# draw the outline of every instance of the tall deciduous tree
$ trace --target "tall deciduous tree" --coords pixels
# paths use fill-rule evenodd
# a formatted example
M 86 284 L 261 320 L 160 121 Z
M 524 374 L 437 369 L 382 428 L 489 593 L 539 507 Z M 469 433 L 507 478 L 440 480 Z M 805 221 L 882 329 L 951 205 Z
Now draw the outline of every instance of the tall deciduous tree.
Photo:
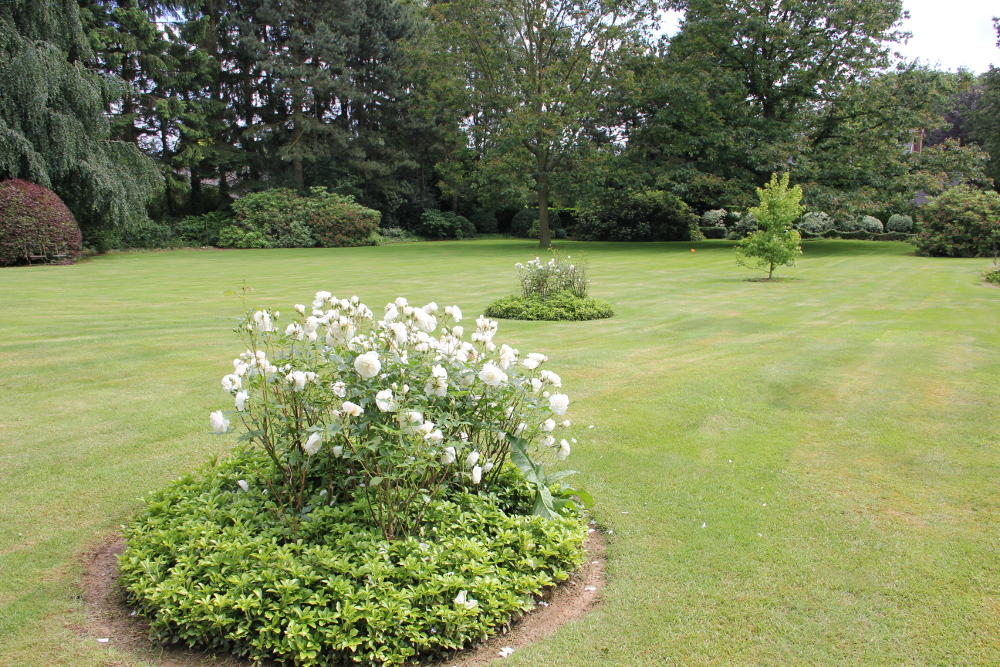
M 485 161 L 521 155 L 533 178 L 539 213 L 539 238 L 542 248 L 551 245 L 548 209 L 553 173 L 567 165 L 575 149 L 592 138 L 607 133 L 614 123 L 606 118 L 604 104 L 617 78 L 626 76 L 621 67 L 632 54 L 645 48 L 644 32 L 655 8 L 648 0 L 605 1 L 601 0 L 501 0 L 485 3 L 474 0 L 457 0 L 432 6 L 442 21 L 442 30 L 452 54 L 464 65 L 466 85 L 474 111 L 468 122 L 475 146 L 481 147 Z
M 905 36 L 895 28 L 904 15 L 901 0 L 677 0 L 672 5 L 686 12 L 680 30 L 664 51 L 658 67 L 650 69 L 635 115 L 642 120 L 635 132 L 636 148 L 644 147 L 649 155 L 665 155 L 668 162 L 679 158 L 706 173 L 759 185 L 767 181 L 769 174 L 792 168 L 801 152 L 807 152 L 836 135 L 843 124 L 857 118 L 841 104 L 848 92 L 891 63 L 891 44 Z
M 0 5 L 0 178 L 22 178 L 53 189 L 66 203 L 81 225 L 85 240 L 92 241 L 106 229 L 140 223 L 147 219 L 145 207 L 160 182 L 154 164 L 131 143 L 112 140 L 108 111 L 128 93 L 122 81 L 105 77 L 89 68 L 94 58 L 80 21 L 76 0 L 8 0 Z

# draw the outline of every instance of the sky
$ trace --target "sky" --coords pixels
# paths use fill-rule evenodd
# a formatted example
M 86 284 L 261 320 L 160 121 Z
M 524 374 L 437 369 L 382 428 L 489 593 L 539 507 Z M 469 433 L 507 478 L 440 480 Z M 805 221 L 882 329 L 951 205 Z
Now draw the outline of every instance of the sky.
M 1000 50 L 997 46 L 997 37 L 991 18 L 1000 14 L 1000 5 L 984 0 L 904 0 L 904 8 L 910 13 L 910 18 L 903 21 L 900 29 L 913 33 L 908 43 L 897 46 L 897 50 L 908 60 L 919 59 L 924 63 L 941 69 L 954 71 L 963 67 L 979 74 L 988 70 L 991 64 L 1000 66 Z M 666 35 L 673 35 L 676 31 L 680 16 L 677 12 L 669 12 L 664 15 L 661 28 Z

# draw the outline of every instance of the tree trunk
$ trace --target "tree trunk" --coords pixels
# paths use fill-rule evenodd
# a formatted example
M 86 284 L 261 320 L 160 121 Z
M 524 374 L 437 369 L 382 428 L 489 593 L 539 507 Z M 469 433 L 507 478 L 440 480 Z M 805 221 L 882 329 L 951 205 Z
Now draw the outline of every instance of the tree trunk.
M 191 215 L 201 215 L 203 212 L 203 201 L 201 177 L 197 165 L 191 165 L 190 170 L 190 194 L 189 203 Z
M 540 171 L 536 177 L 537 184 L 539 220 L 539 247 L 548 249 L 551 245 L 551 235 L 549 223 L 549 215 L 548 208 L 549 202 L 550 186 L 548 178 L 548 173 Z

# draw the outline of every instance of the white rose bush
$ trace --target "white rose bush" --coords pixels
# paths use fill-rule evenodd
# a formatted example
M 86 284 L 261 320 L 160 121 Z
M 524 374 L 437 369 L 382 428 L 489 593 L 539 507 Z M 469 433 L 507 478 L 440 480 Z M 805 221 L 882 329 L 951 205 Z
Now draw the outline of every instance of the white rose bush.
M 562 481 L 571 471 L 546 472 L 546 462 L 562 461 L 571 454 L 570 398 L 542 352 L 525 353 L 495 340 L 498 322 L 482 316 L 466 324 L 459 306 L 412 305 L 402 297 L 374 312 L 356 297 L 342 299 L 319 291 L 309 306 L 297 304 L 290 319 L 266 309 L 251 309 L 237 327 L 244 347 L 220 382 L 230 405 L 208 415 L 212 434 L 237 434 L 240 442 L 233 455 L 149 498 L 147 509 L 127 529 L 128 546 L 120 561 L 122 587 L 159 638 L 231 651 L 254 660 L 276 660 L 301 665 L 404 664 L 478 641 L 532 607 L 544 588 L 564 579 L 581 562 L 586 526 L 578 503 L 590 497 Z
M 266 482 L 282 514 L 294 522 L 317 489 L 327 490 L 327 503 L 361 495 L 387 540 L 408 535 L 420 524 L 427 504 L 447 486 L 471 487 L 494 484 L 511 462 L 536 492 L 535 513 L 551 518 L 566 501 L 553 499 L 549 487 L 568 473 L 547 476 L 538 458 L 549 439 L 544 424 L 564 415 L 570 405 L 558 375 L 542 367 L 548 358 L 539 352 L 521 356 L 518 350 L 494 342 L 498 323 L 481 316 L 467 341 L 459 306 L 440 307 L 435 303 L 414 307 L 402 296 L 375 313 L 356 297 L 340 300 L 328 292 L 317 292 L 310 310 L 299 304 L 291 321 L 282 326 L 280 313 L 256 308 L 237 327 L 248 349 L 233 360 L 233 372 L 221 378 L 222 388 L 233 396 L 233 410 L 213 412 L 210 419 L 214 433 L 224 433 L 233 419 L 246 426 L 242 438 L 259 446 L 270 456 L 276 474 Z M 562 459 L 569 453 L 566 447 L 547 445 L 549 455 Z

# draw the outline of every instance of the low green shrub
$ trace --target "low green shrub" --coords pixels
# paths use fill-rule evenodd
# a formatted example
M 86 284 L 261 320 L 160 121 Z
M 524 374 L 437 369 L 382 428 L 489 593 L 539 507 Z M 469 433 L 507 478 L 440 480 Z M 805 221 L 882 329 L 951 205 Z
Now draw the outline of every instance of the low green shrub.
M 984 273 L 984 279 L 988 282 L 995 284 L 1000 285 L 1000 267 L 994 265 L 987 269 Z
M 886 241 L 911 241 L 915 237 L 911 234 L 896 232 L 890 232 L 878 234 L 874 234 L 864 231 L 842 232 L 834 229 L 823 233 L 820 238 L 834 239 L 855 240 Z
M 741 239 L 759 230 L 760 226 L 756 218 L 752 212 L 748 211 L 742 214 L 726 238 L 733 240 Z
M 426 209 L 421 215 L 421 221 L 416 229 L 416 233 L 427 238 L 438 240 L 472 238 L 476 237 L 476 228 L 468 219 L 453 212 L 442 212 L 435 209 Z
M 886 232 L 892 232 L 903 233 L 910 234 L 913 230 L 914 224 L 912 219 L 909 215 L 897 214 L 892 214 L 886 224 Z
M 0 183 L 0 267 L 29 261 L 31 256 L 45 256 L 47 260 L 68 264 L 80 258 L 82 251 L 81 232 L 74 217 L 58 195 L 46 188 L 26 181 L 14 179 Z
M 805 239 L 819 236 L 834 227 L 834 223 L 832 218 L 824 212 L 810 212 L 803 215 L 795 225 Z
M 511 222 L 510 235 L 520 238 L 538 238 L 538 231 L 539 211 L 536 207 L 535 209 L 525 209 L 520 211 L 514 215 Z M 549 208 L 549 222 L 550 230 L 561 229 L 561 222 L 558 210 Z
M 864 232 L 868 233 L 867 230 L 863 229 L 860 223 L 860 219 L 858 216 L 848 215 L 843 215 L 836 218 L 834 225 L 834 230 L 847 233 L 854 232 Z
M 961 185 L 949 189 L 918 209 L 917 214 L 922 224 L 915 240 L 919 254 L 935 256 L 964 257 L 993 256 L 1000 245 L 1000 194 L 994 191 L 979 190 L 966 185 Z
M 726 209 L 716 209 L 705 212 L 702 216 L 699 225 L 702 229 L 714 227 L 725 227 L 728 216 Z
M 474 225 L 477 235 L 490 235 L 499 233 L 498 222 L 494 212 L 485 210 L 478 210 L 469 217 L 470 222 Z
M 233 225 L 234 220 L 233 216 L 220 210 L 196 216 L 187 216 L 174 225 L 174 232 L 178 241 L 183 244 L 198 246 L 219 246 L 219 236 L 222 228 Z
M 575 512 L 548 519 L 531 515 L 532 493 L 512 475 L 494 491 L 454 492 L 430 503 L 420 532 L 400 540 L 386 540 L 370 522 L 362 501 L 330 502 L 322 489 L 312 492 L 294 535 L 283 524 L 274 522 L 275 500 L 266 483 L 269 462 L 264 452 L 243 451 L 153 494 L 126 530 L 127 548 L 120 558 L 120 583 L 128 598 L 150 622 L 151 635 L 165 643 L 177 642 L 245 656 L 255 663 L 270 660 L 303 666 L 352 664 L 397 666 L 418 657 L 429 657 L 479 641 L 533 606 L 544 589 L 566 578 L 581 561 L 586 526 Z
M 248 230 L 240 226 L 232 225 L 222 228 L 219 233 L 218 246 L 225 248 L 250 249 L 270 248 L 271 244 L 262 232 L 254 230 Z
M 885 231 L 882 222 L 873 216 L 867 215 L 863 215 L 858 218 L 858 225 L 860 229 L 866 231 L 871 234 L 881 234 Z
M 601 241 L 686 241 L 697 240 L 699 216 L 684 202 L 676 196 L 661 190 L 645 190 L 617 192 L 589 203 L 580 210 L 580 218 L 575 231 L 575 238 L 582 240 Z
M 726 239 L 728 234 L 725 227 L 717 226 L 713 226 L 711 227 L 700 227 L 700 231 L 705 239 Z
M 569 291 L 562 291 L 550 295 L 546 298 L 535 295 L 528 296 L 512 295 L 498 299 L 487 305 L 486 316 L 504 319 L 557 321 L 562 320 L 577 321 L 609 318 L 614 315 L 613 307 L 608 303 L 592 297 L 579 297 Z
M 307 221 L 309 216 L 302 198 L 294 190 L 287 188 L 274 188 L 267 190 L 250 193 L 235 201 L 232 206 L 238 225 L 249 233 L 257 232 L 264 236 L 271 247 L 312 247 L 316 245 L 316 241 L 312 234 Z M 227 247 L 261 247 L 256 245 L 248 246 L 238 246 L 225 243 L 220 240 L 220 245 Z
M 372 245 L 378 242 L 373 237 L 381 220 L 380 212 L 357 203 L 352 197 L 329 192 L 324 188 L 313 187 L 311 191 L 311 196 L 300 203 L 306 213 L 305 220 L 313 236 L 321 247 L 352 247 Z
M 418 240 L 418 237 L 404 229 L 397 227 L 390 227 L 386 228 L 380 228 L 376 234 L 378 245 L 384 245 L 410 242 Z
M 289 188 L 276 188 L 246 195 L 232 204 L 237 226 L 246 233 L 242 236 L 230 231 L 223 235 L 221 228 L 219 244 L 223 247 L 313 247 L 317 245 L 324 247 L 341 247 L 371 245 L 376 242 L 372 235 L 377 229 L 381 216 L 379 212 L 360 205 L 350 197 L 328 192 L 324 187 L 312 187 L 308 197 L 300 196 Z M 268 245 L 260 246 L 258 234 Z M 251 245 L 233 245 L 234 240 L 238 242 Z

